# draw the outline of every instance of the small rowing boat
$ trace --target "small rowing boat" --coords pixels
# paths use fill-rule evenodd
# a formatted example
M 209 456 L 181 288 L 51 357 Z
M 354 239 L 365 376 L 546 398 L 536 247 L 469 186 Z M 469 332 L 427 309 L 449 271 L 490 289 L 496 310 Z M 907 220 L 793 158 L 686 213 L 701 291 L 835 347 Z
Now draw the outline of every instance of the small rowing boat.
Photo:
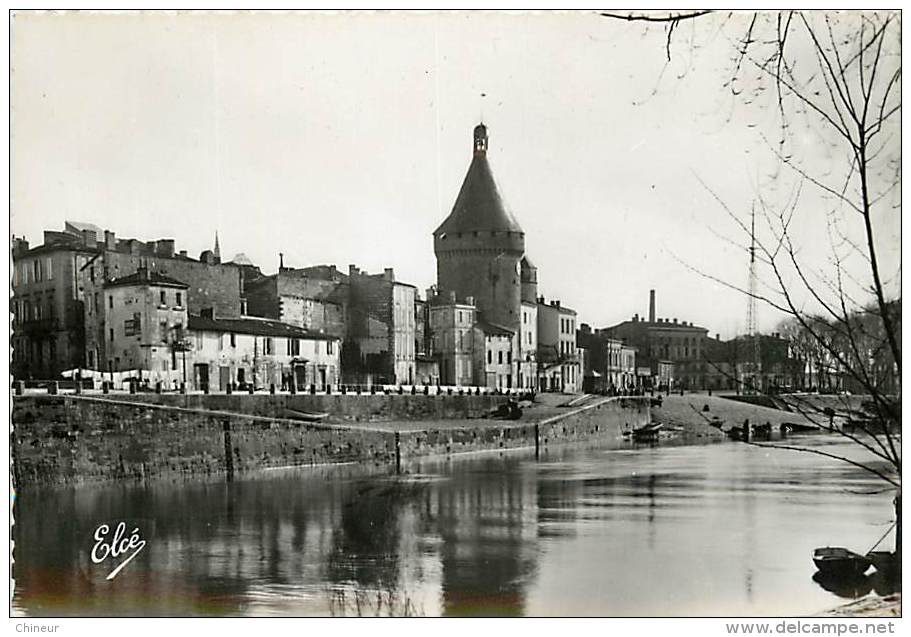
M 819 571 L 826 574 L 847 576 L 862 575 L 868 570 L 872 562 L 868 557 L 863 556 L 841 547 L 825 547 L 815 549 L 813 556 L 814 563 Z
M 653 441 L 658 439 L 660 430 L 664 427 L 662 423 L 653 423 L 655 424 L 650 424 L 637 428 L 632 431 L 632 437 L 634 441 Z

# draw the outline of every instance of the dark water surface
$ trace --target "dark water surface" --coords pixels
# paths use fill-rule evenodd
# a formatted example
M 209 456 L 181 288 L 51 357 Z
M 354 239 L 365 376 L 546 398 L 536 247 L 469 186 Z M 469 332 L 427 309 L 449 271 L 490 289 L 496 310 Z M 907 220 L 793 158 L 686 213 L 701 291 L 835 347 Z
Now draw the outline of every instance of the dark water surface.
M 229 482 L 98 487 L 21 493 L 15 508 L 15 614 L 140 615 L 316 615 L 345 614 L 670 616 L 675 615 L 807 615 L 836 606 L 876 585 L 875 577 L 839 588 L 837 596 L 813 580 L 812 549 L 829 544 L 865 552 L 892 523 L 891 492 L 880 492 L 882 483 L 857 468 L 821 457 L 728 442 L 697 446 L 632 447 L 620 451 L 578 446 L 552 450 L 537 460 L 532 453 L 484 454 L 410 463 L 404 476 L 352 466 L 274 471 Z M 90 559 L 96 526 L 122 520 L 139 531 L 148 544 L 112 581 L 105 578 L 123 558 L 96 564 Z M 833 452 L 852 451 L 845 443 L 816 435 L 800 442 Z

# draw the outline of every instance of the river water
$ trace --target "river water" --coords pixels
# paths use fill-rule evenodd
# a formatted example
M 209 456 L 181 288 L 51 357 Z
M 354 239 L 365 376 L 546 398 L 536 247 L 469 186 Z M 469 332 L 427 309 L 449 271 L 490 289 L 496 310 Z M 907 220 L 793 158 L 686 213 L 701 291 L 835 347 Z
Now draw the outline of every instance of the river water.
M 812 549 L 830 544 L 865 552 L 888 528 L 892 519 L 891 493 L 882 491 L 882 482 L 855 467 L 817 456 L 727 442 L 699 445 L 631 446 L 620 450 L 581 445 L 552 449 L 537 459 L 528 450 L 409 462 L 403 475 L 355 466 L 278 470 L 226 482 L 90 487 L 21 493 L 15 507 L 14 613 L 29 615 L 467 615 L 732 616 L 806 615 L 834 607 L 879 585 L 874 575 L 832 593 L 813 580 Z M 95 564 L 90 558 L 96 527 L 123 521 L 147 543 L 112 581 L 105 578 L 125 556 Z M 799 442 L 829 452 L 857 454 L 841 440 L 808 435 Z

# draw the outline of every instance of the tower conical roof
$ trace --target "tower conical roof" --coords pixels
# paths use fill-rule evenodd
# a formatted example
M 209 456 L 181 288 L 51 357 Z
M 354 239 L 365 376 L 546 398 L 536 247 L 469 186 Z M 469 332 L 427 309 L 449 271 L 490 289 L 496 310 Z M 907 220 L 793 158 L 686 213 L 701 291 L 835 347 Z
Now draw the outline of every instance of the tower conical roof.
M 450 215 L 444 221 L 433 234 L 481 231 L 503 231 L 522 232 L 521 227 L 507 208 L 496 185 L 486 156 L 487 142 L 486 126 L 480 125 L 474 130 L 474 155 Z

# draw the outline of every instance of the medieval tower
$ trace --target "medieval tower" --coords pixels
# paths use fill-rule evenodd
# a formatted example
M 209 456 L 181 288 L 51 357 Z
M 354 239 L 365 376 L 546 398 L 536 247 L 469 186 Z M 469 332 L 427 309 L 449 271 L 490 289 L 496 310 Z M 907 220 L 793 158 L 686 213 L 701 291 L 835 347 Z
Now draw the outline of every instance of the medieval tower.
M 495 182 L 487 159 L 488 143 L 487 128 L 480 123 L 473 132 L 473 157 L 451 212 L 434 233 L 434 249 L 437 260 L 437 281 L 439 291 L 444 294 L 454 292 L 460 301 L 472 296 L 483 320 L 519 332 L 522 291 L 522 279 L 534 276 L 527 269 L 524 278 L 520 264 L 525 250 L 523 230 L 504 204 Z

